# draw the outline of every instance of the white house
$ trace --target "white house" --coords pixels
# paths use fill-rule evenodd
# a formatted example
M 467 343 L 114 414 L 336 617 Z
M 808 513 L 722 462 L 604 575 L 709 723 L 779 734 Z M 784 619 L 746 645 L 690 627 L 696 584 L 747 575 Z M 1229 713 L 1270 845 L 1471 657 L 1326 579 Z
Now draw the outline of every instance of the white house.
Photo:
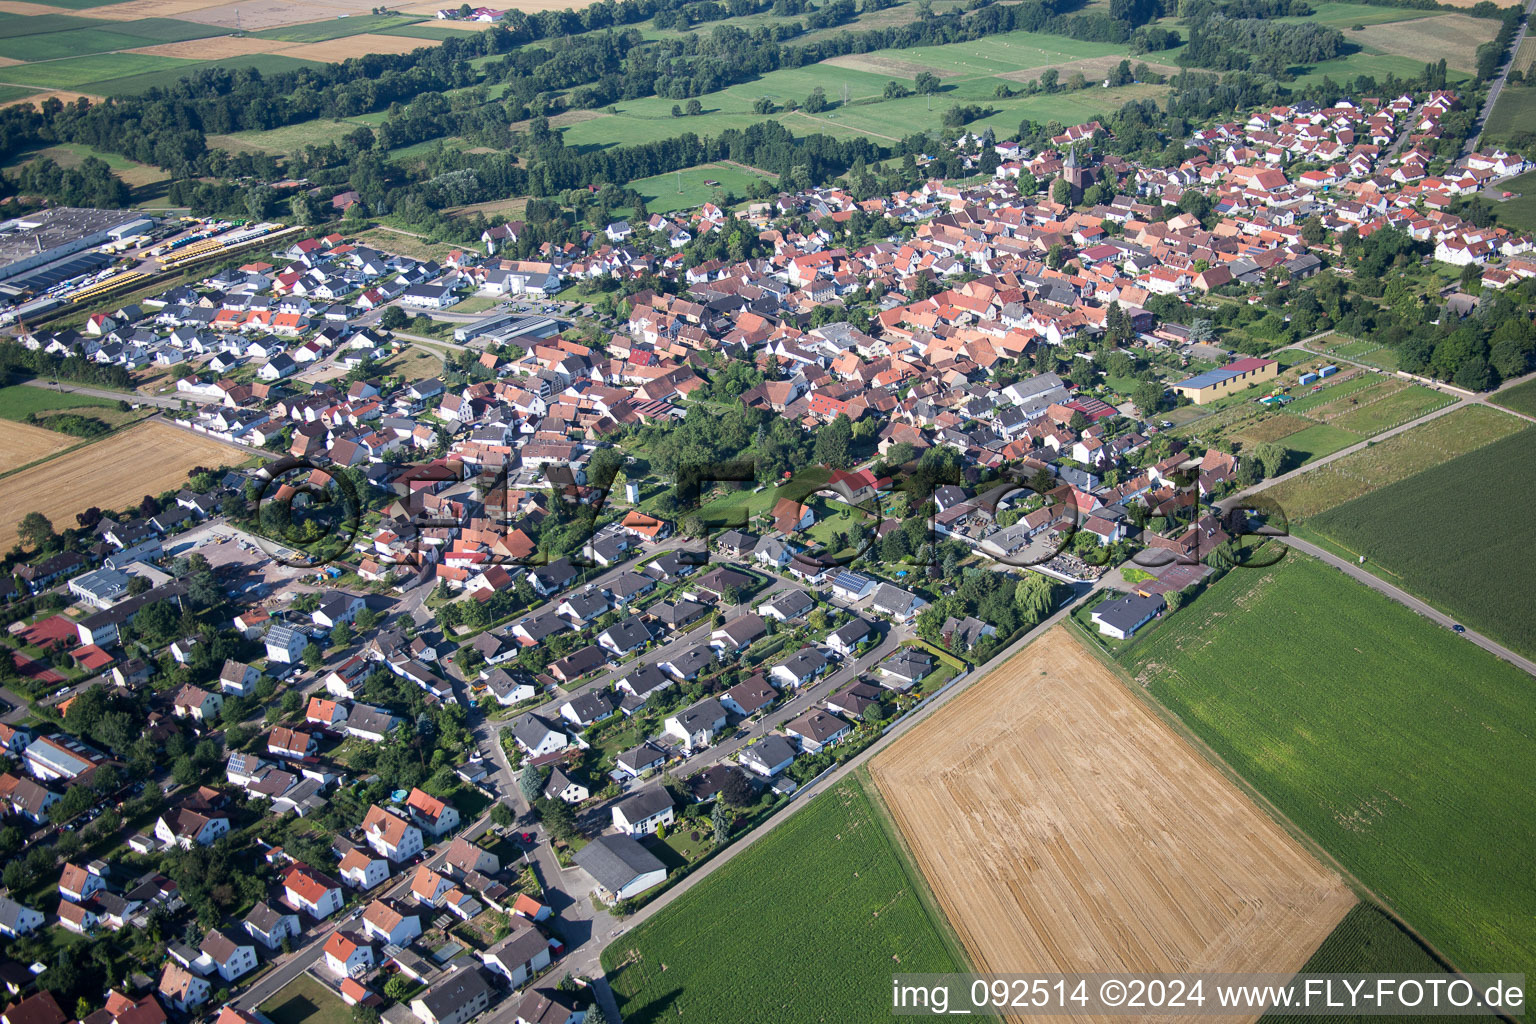
M 654 834 L 659 826 L 670 825 L 675 819 L 672 798 L 662 786 L 649 786 L 634 792 L 613 806 L 612 811 L 613 824 L 621 832 L 628 835 Z

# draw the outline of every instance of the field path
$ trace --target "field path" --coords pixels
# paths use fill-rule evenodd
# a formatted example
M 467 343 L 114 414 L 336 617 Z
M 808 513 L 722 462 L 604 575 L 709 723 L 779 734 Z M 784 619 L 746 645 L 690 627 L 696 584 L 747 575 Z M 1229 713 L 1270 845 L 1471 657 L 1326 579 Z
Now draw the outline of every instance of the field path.
M 1275 538 L 1284 544 L 1336 568 L 1363 584 L 1448 629 L 1457 624 L 1457 619 L 1440 611 L 1428 603 L 1374 574 L 1360 564 L 1340 557 L 1324 548 L 1295 536 L 1285 536 Z M 1536 677 L 1536 662 L 1512 651 L 1493 640 L 1465 626 L 1462 637 L 1531 675 Z

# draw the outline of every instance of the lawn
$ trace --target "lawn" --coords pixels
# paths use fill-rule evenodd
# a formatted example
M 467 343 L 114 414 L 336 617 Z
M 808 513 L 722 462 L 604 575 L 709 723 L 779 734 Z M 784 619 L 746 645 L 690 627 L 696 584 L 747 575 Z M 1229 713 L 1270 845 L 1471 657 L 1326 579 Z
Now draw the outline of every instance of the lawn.
M 1526 422 L 1484 406 L 1468 406 L 1374 444 L 1262 492 L 1281 506 L 1292 521 L 1302 520 L 1485 445 L 1524 428 Z
M 31 413 L 44 414 L 50 412 L 88 407 L 116 410 L 116 401 L 76 394 L 61 393 L 28 384 L 18 384 L 0 387 L 0 418 L 22 422 Z
M 257 1008 L 275 1024 L 352 1024 L 352 1011 L 344 1001 L 307 975 L 301 975 Z
M 1529 884 L 1529 852 L 1536 843 L 1536 817 L 1519 811 L 1536 801 L 1535 686 L 1525 673 L 1320 563 L 1292 553 L 1268 569 L 1233 570 L 1131 651 L 1128 666 L 1151 691 L 1238 773 L 1464 971 L 1536 971 L 1536 889 Z
M 1512 569 L 1529 563 L 1528 555 L 1536 541 L 1536 519 L 1529 513 L 1536 500 L 1536 460 L 1530 456 L 1536 428 L 1531 428 L 1339 506 L 1311 520 L 1309 525 L 1353 552 L 1365 555 L 1376 571 L 1464 620 L 1467 624 L 1524 653 L 1536 655 L 1536 617 L 1531 614 L 1527 574 Z
M 1527 415 L 1536 416 L 1536 380 L 1531 380 L 1494 395 L 1491 399 L 1495 404 Z
M 1315 424 L 1284 437 L 1279 443 L 1291 453 L 1286 463 L 1288 468 L 1295 468 L 1338 451 L 1362 440 L 1361 436 L 1328 424 Z
M 677 1017 L 721 1023 L 775 1021 L 888 1022 L 891 972 L 955 972 L 965 969 L 931 910 L 921 876 L 907 863 L 874 801 L 859 782 L 848 779 L 818 797 L 673 903 L 602 951 L 602 963 L 627 1024 L 649 1024 Z
M 762 180 L 771 182 L 775 179 L 725 164 L 709 164 L 633 181 L 629 184 L 646 199 L 647 209 L 653 213 L 665 213 L 680 209 L 690 209 L 710 201 L 721 202 L 728 191 L 740 198 L 746 198 L 747 192 L 753 181 Z M 705 181 L 716 181 L 718 185 L 706 185 Z

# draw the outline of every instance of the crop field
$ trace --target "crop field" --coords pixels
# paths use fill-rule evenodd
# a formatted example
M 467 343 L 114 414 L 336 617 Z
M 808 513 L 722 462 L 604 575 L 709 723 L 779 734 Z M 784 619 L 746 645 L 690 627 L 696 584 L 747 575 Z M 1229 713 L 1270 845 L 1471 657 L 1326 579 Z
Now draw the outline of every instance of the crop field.
M 1536 616 L 1532 615 L 1526 574 L 1512 569 L 1536 541 L 1536 518 L 1529 513 L 1536 501 L 1536 458 L 1532 458 L 1536 427 L 1505 438 L 1325 512 L 1308 525 L 1373 563 L 1375 570 L 1464 620 L 1467 624 L 1526 654 L 1536 654 Z
M 175 67 L 91 83 L 84 87 L 95 93 L 108 96 L 140 94 L 154 87 L 169 87 L 190 72 L 186 67 Z M 263 74 L 278 73 L 304 67 L 315 67 L 317 63 L 278 54 L 261 53 L 247 56 L 198 63 L 191 70 L 216 66 L 232 70 L 242 68 L 256 69 Z
M 25 513 L 39 510 L 57 525 L 73 525 L 75 514 L 89 507 L 118 508 L 137 502 L 147 493 L 153 494 L 184 483 L 188 470 L 199 465 L 213 466 L 242 461 L 237 452 L 205 436 L 161 423 L 147 423 L 122 432 L 6 478 L 4 485 L 7 495 L 22 496 L 22 500 L 9 500 L 0 507 L 0 545 L 8 547 L 16 541 L 16 526 Z
M 80 442 L 79 438 L 12 420 L 7 415 L 7 421 L 0 424 L 0 472 L 7 472 L 46 457 Z M 9 480 L 1 485 L 9 489 Z
M 1231 571 L 1127 654 L 1138 681 L 1208 744 L 1223 760 L 1463 971 L 1536 971 L 1536 890 L 1529 885 L 1528 854 L 1536 840 L 1536 816 L 1509 811 L 1536 801 L 1536 733 L 1536 687 L 1525 673 L 1336 571 L 1293 551 L 1271 568 Z
M 871 761 L 871 773 L 978 972 L 1202 971 L 1292 970 L 1300 967 L 1356 901 L 1350 890 L 1157 716 L 1064 628 L 1056 628 L 967 690 Z
M 317 42 L 412 24 L 420 19 L 393 15 L 360 15 L 346 18 L 264 30 L 257 34 L 259 38 L 295 42 Z
M 87 92 L 100 93 L 92 87 L 95 83 L 153 72 L 174 71 L 178 77 L 197 65 L 195 61 L 145 54 L 121 52 L 90 55 L 15 66 L 0 69 L 0 79 L 10 84 L 44 88 L 85 88 Z
M 869 794 L 851 778 L 822 794 L 651 919 L 614 941 L 602 953 L 602 963 L 627 1024 L 678 1020 L 712 1024 L 755 1024 L 767 1020 L 799 1021 L 888 1022 L 891 971 L 953 972 L 965 969 L 926 907 L 921 882 L 910 870 Z M 784 937 L 784 941 L 763 941 L 768 933 Z
M 1526 427 L 1526 422 L 1483 406 L 1474 405 L 1456 410 L 1261 492 L 1284 508 L 1291 522 L 1303 520 L 1367 493 L 1474 450 Z
M 1366 50 L 1397 55 L 1422 62 L 1437 61 L 1443 57 L 1449 66 L 1466 71 L 1476 70 L 1475 52 L 1478 46 L 1493 39 L 1499 24 L 1492 19 L 1477 18 L 1463 14 L 1441 14 L 1421 19 L 1372 25 L 1359 32 L 1346 31 L 1346 39 L 1364 46 Z
M 1491 400 L 1501 406 L 1531 416 L 1536 416 L 1536 380 L 1531 380 L 1494 395 Z

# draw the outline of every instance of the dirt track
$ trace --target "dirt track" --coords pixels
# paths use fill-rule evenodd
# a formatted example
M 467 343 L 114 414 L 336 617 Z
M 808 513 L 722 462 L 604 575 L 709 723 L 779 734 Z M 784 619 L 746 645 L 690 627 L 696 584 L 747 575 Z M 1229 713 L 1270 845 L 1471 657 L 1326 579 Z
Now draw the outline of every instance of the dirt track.
M 1144 706 L 1063 627 L 1056 628 L 871 761 L 870 771 L 978 972 L 1207 971 L 1296 971 L 1356 901 L 1351 891 Z

